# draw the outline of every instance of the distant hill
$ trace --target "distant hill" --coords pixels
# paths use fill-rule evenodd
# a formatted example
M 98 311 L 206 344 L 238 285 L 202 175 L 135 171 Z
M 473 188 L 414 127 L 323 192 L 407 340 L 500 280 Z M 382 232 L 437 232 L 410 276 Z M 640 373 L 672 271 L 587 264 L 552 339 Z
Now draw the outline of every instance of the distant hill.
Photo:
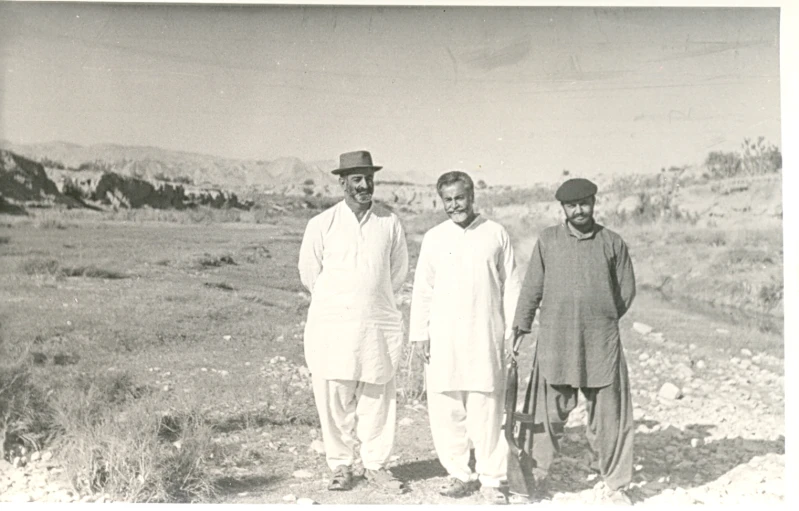
M 328 171 L 336 166 L 335 162 L 306 162 L 294 157 L 281 158 L 271 161 L 242 160 L 145 146 L 127 146 L 112 144 L 99 144 L 84 146 L 60 141 L 37 144 L 15 144 L 2 139 L 0 147 L 41 163 L 46 167 L 96 171 L 105 171 L 155 182 L 158 181 L 235 190 L 251 187 L 302 194 L 303 183 L 313 181 L 313 194 L 337 182 Z

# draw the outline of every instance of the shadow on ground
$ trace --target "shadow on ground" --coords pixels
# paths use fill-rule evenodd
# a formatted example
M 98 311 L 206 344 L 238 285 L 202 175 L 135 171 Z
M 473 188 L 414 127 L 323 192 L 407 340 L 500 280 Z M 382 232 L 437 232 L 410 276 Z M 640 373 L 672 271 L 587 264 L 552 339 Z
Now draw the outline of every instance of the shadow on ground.
M 785 454 L 784 436 L 777 440 L 754 440 L 739 438 L 730 438 L 718 440 L 705 444 L 704 439 L 710 436 L 714 425 L 706 424 L 693 424 L 685 427 L 683 431 L 673 427 L 646 433 L 635 433 L 634 464 L 640 467 L 633 475 L 633 483 L 646 482 L 642 487 L 631 492 L 634 501 L 654 496 L 667 489 L 679 487 L 686 490 L 711 483 L 739 465 L 747 464 L 754 457 L 769 454 Z M 592 465 L 589 447 L 584 437 L 585 427 L 566 428 L 566 435 L 576 434 L 581 439 L 577 441 L 569 441 L 566 437 L 561 443 L 561 456 L 557 458 L 550 470 L 551 475 L 550 492 L 578 492 L 594 487 L 599 478 L 592 478 L 589 482 L 589 475 L 596 472 L 588 466 Z M 650 429 L 658 425 L 657 421 L 636 421 L 636 427 L 643 425 Z M 698 439 L 700 445 L 692 446 L 691 439 Z
M 245 492 L 252 493 L 262 493 L 268 491 L 270 488 L 283 480 L 283 478 L 272 475 L 248 475 L 240 477 L 225 476 L 213 481 L 217 490 L 217 497 L 221 499 L 227 496 Z

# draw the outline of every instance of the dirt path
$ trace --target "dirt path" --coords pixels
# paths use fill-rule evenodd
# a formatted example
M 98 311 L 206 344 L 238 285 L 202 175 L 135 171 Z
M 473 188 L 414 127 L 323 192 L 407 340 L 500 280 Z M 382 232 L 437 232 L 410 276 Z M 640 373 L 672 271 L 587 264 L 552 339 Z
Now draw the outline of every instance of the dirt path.
M 684 313 L 651 296 L 642 295 L 621 327 L 634 390 L 636 429 L 636 469 L 632 494 L 635 504 L 694 503 L 723 504 L 752 502 L 765 503 L 782 501 L 784 493 L 784 416 L 782 356 L 752 347 L 746 352 L 725 346 L 726 337 L 756 334 L 739 326 L 734 332 L 726 322 Z M 401 408 L 393 471 L 410 485 L 411 491 L 401 496 L 381 494 L 363 483 L 348 493 L 326 492 L 328 472 L 321 454 L 306 451 L 314 434 L 310 427 L 296 433 L 296 455 L 285 456 L 257 475 L 243 471 L 233 479 L 223 502 L 250 503 L 282 503 L 305 497 L 324 504 L 364 503 L 389 504 L 479 502 L 475 497 L 458 501 L 438 496 L 436 491 L 446 475 L 434 455 L 425 405 L 410 403 Z M 552 493 L 545 501 L 571 503 L 591 503 L 597 476 L 581 461 L 587 447 L 583 434 L 584 410 L 581 405 L 570 418 L 562 456 L 552 468 Z M 675 385 L 684 396 L 677 400 L 658 396 L 665 382 Z M 633 321 L 653 326 L 653 332 L 645 336 L 632 328 Z M 658 324 L 658 318 L 680 318 L 680 333 L 668 324 Z M 671 340 L 688 335 L 697 341 L 688 345 Z M 522 360 L 522 367 L 529 367 L 529 354 Z

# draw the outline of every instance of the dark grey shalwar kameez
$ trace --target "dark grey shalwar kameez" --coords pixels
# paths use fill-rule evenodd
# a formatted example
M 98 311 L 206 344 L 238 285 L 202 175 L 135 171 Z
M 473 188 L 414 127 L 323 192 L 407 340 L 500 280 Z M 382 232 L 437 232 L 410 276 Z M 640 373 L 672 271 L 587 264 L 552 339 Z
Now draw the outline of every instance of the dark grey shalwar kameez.
M 598 459 L 600 472 L 610 489 L 623 488 L 631 482 L 633 467 L 633 414 L 627 367 L 620 340 L 618 321 L 628 310 L 635 296 L 635 281 L 633 268 L 626 245 L 620 236 L 596 223 L 589 234 L 581 235 L 564 223 L 544 230 L 535 246 L 517 305 L 514 328 L 529 333 L 536 310 L 540 308 L 540 326 L 528 396 L 535 391 L 536 410 L 524 410 L 535 413 L 535 424 L 524 448 L 531 453 L 539 473 L 547 471 L 558 449 L 558 439 L 570 412 L 576 407 L 578 390 L 586 397 L 588 419 L 587 438 Z M 527 398 L 528 408 L 533 400 Z

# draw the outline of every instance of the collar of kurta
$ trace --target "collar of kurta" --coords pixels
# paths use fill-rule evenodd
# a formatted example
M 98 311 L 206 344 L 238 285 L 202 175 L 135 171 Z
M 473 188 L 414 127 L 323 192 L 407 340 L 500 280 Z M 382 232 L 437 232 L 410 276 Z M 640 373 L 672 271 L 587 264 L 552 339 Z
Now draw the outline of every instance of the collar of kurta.
M 450 222 L 454 227 L 463 231 L 472 230 L 474 229 L 484 222 L 485 220 L 482 215 L 478 213 L 470 224 L 464 228 L 459 225 L 450 219 Z
M 588 233 L 583 233 L 579 231 L 575 228 L 569 224 L 568 219 L 564 223 L 564 227 L 569 235 L 578 239 L 579 240 L 584 240 L 593 238 L 599 229 L 599 225 L 594 219 L 593 223 L 592 228 Z
M 345 200 L 342 200 L 340 204 L 342 208 L 349 212 L 353 217 L 359 224 L 363 224 L 373 212 L 375 207 L 375 201 L 373 200 L 361 219 L 359 220 L 356 214 L 347 204 Z

